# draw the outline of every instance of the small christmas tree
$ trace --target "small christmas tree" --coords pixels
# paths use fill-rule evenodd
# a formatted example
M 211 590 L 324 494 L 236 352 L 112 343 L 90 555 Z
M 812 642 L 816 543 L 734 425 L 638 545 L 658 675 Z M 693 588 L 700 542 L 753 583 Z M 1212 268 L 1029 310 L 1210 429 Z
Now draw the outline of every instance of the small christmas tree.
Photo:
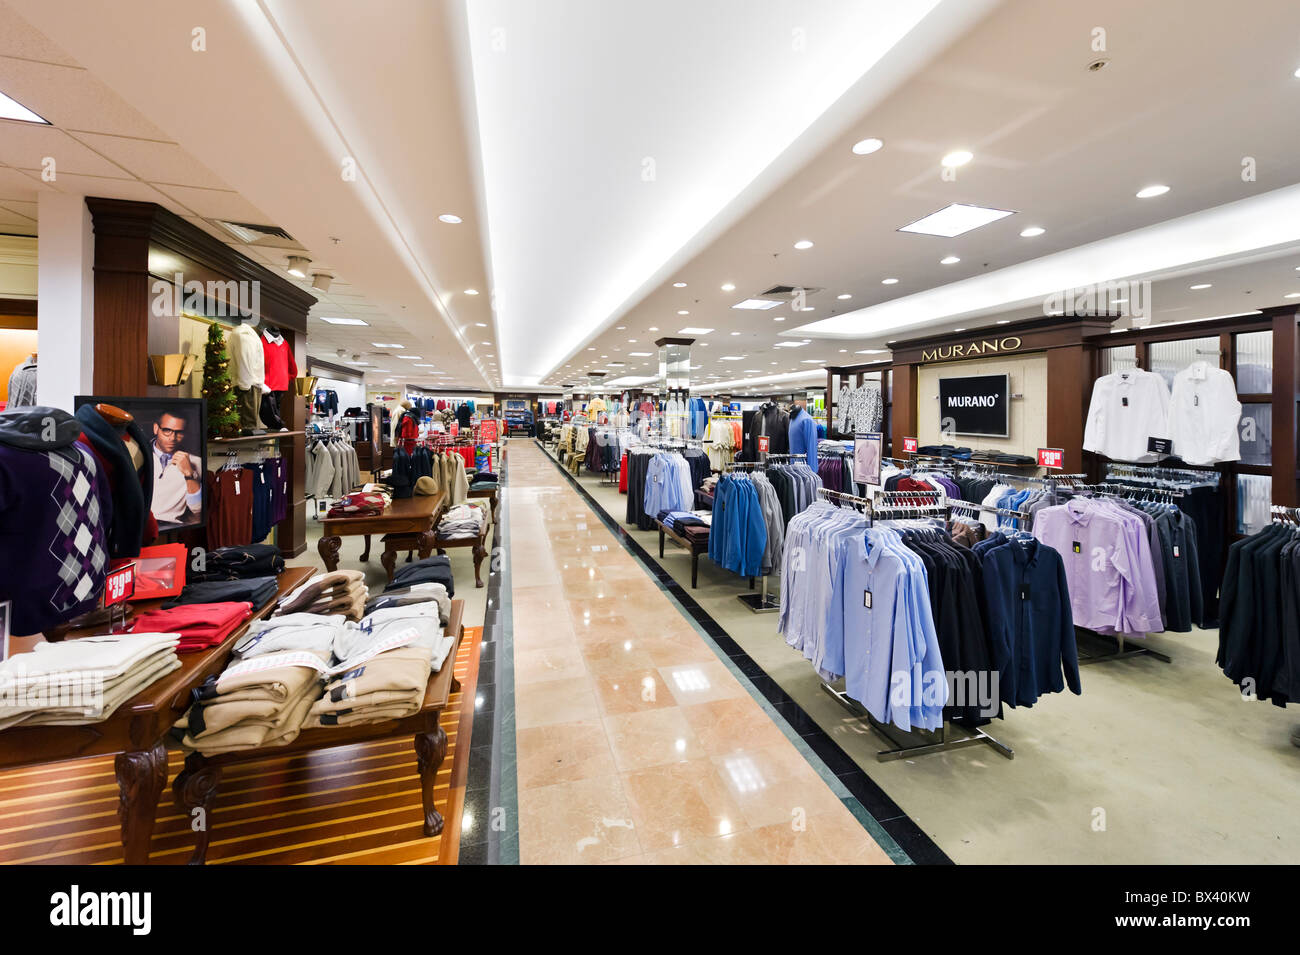
M 207 402 L 207 416 L 209 436 L 225 438 L 238 436 L 240 429 L 240 422 L 232 379 L 229 370 L 229 356 L 222 328 L 216 323 L 209 325 L 208 338 L 205 348 L 204 378 L 202 392 Z

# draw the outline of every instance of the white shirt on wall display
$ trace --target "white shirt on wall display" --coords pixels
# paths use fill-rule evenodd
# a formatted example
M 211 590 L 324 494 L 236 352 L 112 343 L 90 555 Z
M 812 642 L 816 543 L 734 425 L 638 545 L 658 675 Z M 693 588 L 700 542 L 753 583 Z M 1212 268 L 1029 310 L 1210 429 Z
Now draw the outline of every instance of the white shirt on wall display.
M 1104 455 L 1113 460 L 1140 463 L 1154 462 L 1158 456 L 1148 450 L 1148 439 L 1168 437 L 1170 394 L 1163 377 L 1155 373 L 1134 369 L 1103 376 L 1095 382 L 1084 433 L 1083 449 Z
M 1227 370 L 1212 366 L 1204 361 L 1198 361 L 1176 374 L 1172 390 L 1169 420 L 1169 436 L 1172 440 L 1172 453 L 1180 457 L 1189 465 L 1207 465 L 1241 459 L 1238 428 L 1242 410 L 1232 376 Z

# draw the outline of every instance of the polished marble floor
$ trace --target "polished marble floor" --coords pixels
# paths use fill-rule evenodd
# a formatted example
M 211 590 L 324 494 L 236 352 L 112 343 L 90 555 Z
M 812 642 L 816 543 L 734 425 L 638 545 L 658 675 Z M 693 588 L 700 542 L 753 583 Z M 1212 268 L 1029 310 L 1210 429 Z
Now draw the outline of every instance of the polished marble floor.
M 626 863 L 891 863 L 891 857 L 661 587 L 623 547 L 541 450 L 528 441 L 510 447 L 509 514 L 520 862 L 527 864 Z

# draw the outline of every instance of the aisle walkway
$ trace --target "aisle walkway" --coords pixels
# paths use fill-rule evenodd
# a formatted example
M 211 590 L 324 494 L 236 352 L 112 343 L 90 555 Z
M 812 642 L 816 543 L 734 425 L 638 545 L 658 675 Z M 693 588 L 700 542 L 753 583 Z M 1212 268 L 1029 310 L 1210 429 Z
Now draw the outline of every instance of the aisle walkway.
M 509 505 L 520 861 L 524 863 L 889 863 L 892 859 L 847 806 L 866 813 L 846 794 L 848 805 L 830 786 L 685 615 L 570 486 L 551 460 L 530 441 L 510 444 Z M 891 843 L 895 860 L 905 859 Z

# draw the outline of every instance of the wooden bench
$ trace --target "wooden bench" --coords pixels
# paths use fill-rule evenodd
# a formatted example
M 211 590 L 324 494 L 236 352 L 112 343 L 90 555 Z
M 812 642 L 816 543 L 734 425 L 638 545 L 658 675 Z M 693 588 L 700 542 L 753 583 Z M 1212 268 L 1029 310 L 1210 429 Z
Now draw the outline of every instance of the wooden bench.
M 204 810 L 204 824 L 196 832 L 194 853 L 189 864 L 204 865 L 213 826 L 212 810 L 224 766 L 292 755 L 306 752 L 411 735 L 414 741 L 422 798 L 424 836 L 439 836 L 444 826 L 443 816 L 435 809 L 434 792 L 437 772 L 446 755 L 448 740 L 439 720 L 453 693 L 460 690 L 460 684 L 454 675 L 457 654 L 463 635 L 464 600 L 452 600 L 446 632 L 455 636 L 455 642 L 439 671 L 430 675 L 423 704 L 419 712 L 400 719 L 345 727 L 314 727 L 303 730 L 291 743 L 211 756 L 192 751 L 186 758 L 184 768 L 173 783 L 173 798 L 178 809 L 192 820 L 195 809 Z
M 698 565 L 699 555 L 708 553 L 708 537 L 704 536 L 699 538 L 687 536 L 678 532 L 659 521 L 655 521 L 659 529 L 659 555 L 662 560 L 665 553 L 665 538 L 668 538 L 691 553 L 691 564 L 692 576 L 691 585 L 694 590 L 698 585 Z

